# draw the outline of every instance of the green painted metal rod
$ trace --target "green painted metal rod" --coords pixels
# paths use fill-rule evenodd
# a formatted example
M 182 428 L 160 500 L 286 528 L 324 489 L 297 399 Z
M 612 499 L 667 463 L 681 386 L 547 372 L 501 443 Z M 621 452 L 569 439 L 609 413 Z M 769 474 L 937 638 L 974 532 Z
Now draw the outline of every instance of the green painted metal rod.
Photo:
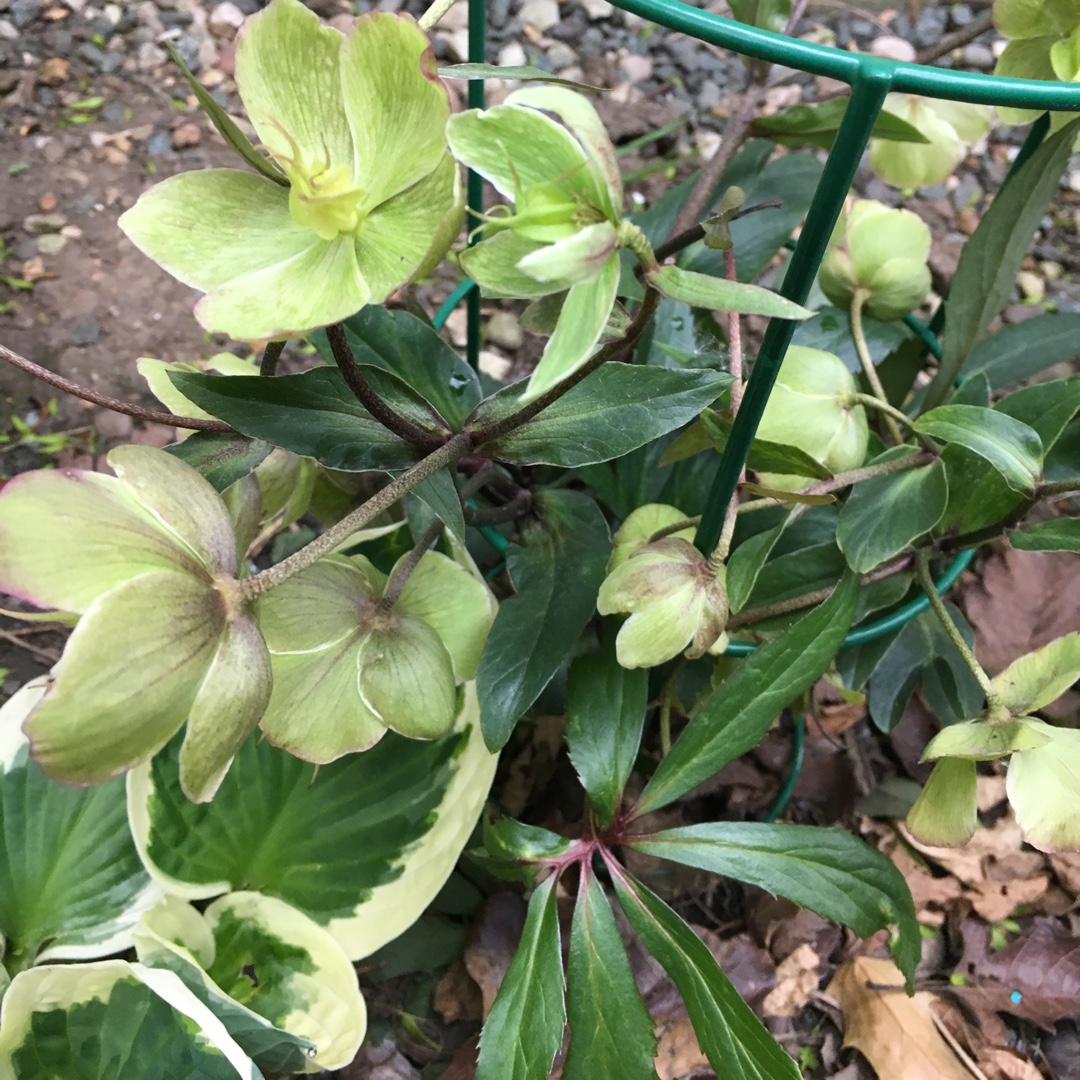
M 617 7 L 655 23 L 748 56 L 853 84 L 857 79 L 876 75 L 887 78 L 893 90 L 968 102 L 1045 110 L 1080 111 L 1080 85 L 1015 79 L 931 67 L 858 54 L 789 37 L 745 25 L 690 6 L 677 0 L 614 0 Z
M 786 298 L 802 304 L 806 300 L 852 182 L 861 157 L 891 84 L 887 69 L 872 67 L 868 73 L 857 73 L 852 86 L 852 96 L 807 215 L 807 219 L 779 291 Z M 774 319 L 769 324 L 717 472 L 694 542 L 706 556 L 714 549 L 721 533 L 726 508 L 733 496 L 753 438 L 796 327 L 793 321 Z

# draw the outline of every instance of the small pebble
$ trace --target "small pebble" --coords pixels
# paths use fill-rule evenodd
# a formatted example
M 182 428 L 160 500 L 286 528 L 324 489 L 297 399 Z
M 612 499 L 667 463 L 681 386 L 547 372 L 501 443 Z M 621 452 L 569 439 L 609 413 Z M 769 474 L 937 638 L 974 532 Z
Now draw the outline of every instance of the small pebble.
M 556 0 L 527 0 L 520 10 L 520 17 L 524 23 L 531 25 L 542 32 L 549 30 L 559 22 L 559 8 Z
M 76 51 L 76 55 L 95 67 L 100 68 L 105 58 L 105 53 L 96 45 L 91 42 L 85 42 L 78 47 Z
M 575 51 L 567 45 L 558 41 L 557 43 L 547 50 L 547 58 L 551 64 L 554 70 L 559 71 L 575 63 L 577 58 Z
M 488 336 L 491 343 L 511 351 L 515 350 L 521 346 L 524 339 L 524 335 L 518 319 L 514 314 L 508 311 L 497 311 L 491 317 L 488 323 Z
M 992 50 L 989 46 L 977 42 L 966 45 L 962 50 L 961 59 L 962 65 L 967 68 L 971 68 L 978 71 L 990 71 L 995 65 L 996 59 Z
M 131 435 L 134 425 L 130 416 L 108 410 L 104 410 L 96 414 L 94 421 L 94 426 L 100 436 L 106 439 L 127 439 Z
M 67 223 L 67 219 L 60 213 L 40 213 L 30 215 L 25 218 L 22 224 L 24 231 L 33 236 L 39 236 L 49 233 L 57 233 Z
M 36 19 L 44 6 L 42 0 L 12 0 L 9 11 L 12 23 L 20 29 L 27 26 Z
M 192 122 L 180 124 L 172 133 L 172 147 L 177 150 L 181 150 L 197 146 L 201 139 L 201 130 L 197 124 Z
M 168 132 L 160 131 L 156 131 L 151 135 L 147 141 L 146 147 L 147 153 L 151 156 L 165 156 L 172 152 L 173 147 L 172 140 Z
M 42 255 L 53 255 L 59 253 L 66 245 L 68 241 L 68 237 L 59 233 L 52 233 L 38 237 L 37 242 L 37 250 Z
M 69 76 L 69 61 L 60 57 L 55 57 L 46 60 L 39 71 L 38 80 L 48 86 L 58 86 L 66 82 Z
M 208 26 L 211 32 L 217 36 L 227 39 L 231 39 L 244 21 L 245 14 L 235 3 L 225 0 L 225 2 L 218 4 L 211 12 L 208 19 Z
M 71 343 L 78 347 L 86 347 L 97 343 L 100 337 L 100 325 L 96 320 L 91 318 L 78 323 L 72 336 Z

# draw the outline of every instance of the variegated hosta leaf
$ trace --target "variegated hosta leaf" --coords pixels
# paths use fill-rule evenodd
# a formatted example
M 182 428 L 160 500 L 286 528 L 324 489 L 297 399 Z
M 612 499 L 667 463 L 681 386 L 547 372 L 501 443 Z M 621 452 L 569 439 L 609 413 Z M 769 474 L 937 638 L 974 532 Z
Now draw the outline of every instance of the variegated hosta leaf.
M 184 901 L 169 896 L 145 916 L 134 938 L 139 958 L 146 966 L 174 971 L 193 994 L 221 1020 L 232 1037 L 261 1068 L 277 1074 L 342 1068 L 353 1059 L 366 1031 L 366 1012 L 353 967 L 339 945 L 322 927 L 284 901 L 250 892 L 226 893 L 206 910 L 205 917 Z
M 464 703 L 451 734 L 431 742 L 410 741 L 390 732 L 372 749 L 317 767 L 252 738 L 240 750 L 211 805 L 191 805 L 179 788 L 176 740 L 150 762 L 128 774 L 129 815 L 136 843 L 150 873 L 172 893 L 191 899 L 213 897 L 232 890 L 254 890 L 286 901 L 328 929 L 352 961 L 368 955 L 409 927 L 441 888 L 473 830 L 493 778 L 496 757 L 486 750 L 479 728 L 479 711 L 473 683 L 464 686 Z
M 262 1073 L 229 1035 L 219 1020 L 189 992 L 175 974 L 117 960 L 80 965 L 47 965 L 22 972 L 11 982 L 0 1009 L 0 1080 L 225 1080 L 263 1080 Z
M 20 726 L 46 689 L 47 677 L 29 682 L 0 709 L 0 955 L 14 971 L 41 959 L 88 959 L 110 955 L 130 947 L 132 926 L 159 893 L 140 863 L 127 826 L 124 785 L 118 780 L 90 788 L 72 787 L 48 780 L 29 755 L 29 746 Z

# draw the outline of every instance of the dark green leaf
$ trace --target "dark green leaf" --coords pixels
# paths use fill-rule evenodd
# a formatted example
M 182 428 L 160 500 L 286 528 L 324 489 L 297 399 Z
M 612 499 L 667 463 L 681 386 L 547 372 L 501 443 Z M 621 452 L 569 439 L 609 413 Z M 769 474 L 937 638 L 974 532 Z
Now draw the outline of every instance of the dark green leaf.
M 594 875 L 587 870 L 582 874 L 571 930 L 567 979 L 567 998 L 570 1044 L 562 1074 L 563 1080 L 656 1080 L 653 1062 L 657 1050 L 652 1021 L 639 993 L 608 900 Z
M 902 875 L 890 860 L 856 837 L 840 829 L 738 822 L 716 822 L 671 829 L 631 840 L 632 846 L 639 851 L 756 885 L 772 894 L 784 897 L 835 922 L 851 927 L 863 939 L 886 927 L 896 926 L 899 932 L 893 948 L 900 967 L 910 982 L 920 957 L 921 941 L 912 898 Z
M 950 396 L 947 403 L 951 405 L 972 405 L 986 408 L 990 406 L 991 389 L 989 381 L 984 373 L 980 372 L 965 378 Z
M 858 595 L 858 579 L 850 573 L 843 578 L 831 597 L 775 640 L 762 645 L 713 691 L 658 767 L 636 806 L 638 816 L 665 806 L 758 744 L 781 710 L 816 681 L 827 668 L 852 623 Z
M 730 381 L 730 376 L 711 370 L 682 371 L 609 362 L 520 428 L 482 447 L 486 455 L 519 464 L 544 464 L 573 467 L 597 463 L 622 456 L 687 423 L 714 402 Z M 483 402 L 468 428 L 477 429 L 518 409 L 524 382 L 507 388 Z
M 727 1080 L 800 1080 L 800 1071 L 769 1034 L 721 970 L 708 948 L 681 918 L 642 884 L 620 873 L 612 873 L 619 900 L 629 922 L 649 951 L 669 974 L 682 996 L 702 1049 L 716 1072 Z
M 484 830 L 484 844 L 489 854 L 501 860 L 519 862 L 541 862 L 559 857 L 569 851 L 572 841 L 558 834 L 543 828 L 523 823 L 507 816 L 493 823 L 486 823 Z
M 224 109 L 190 71 L 171 42 L 166 39 L 163 43 L 172 60 L 177 64 L 200 106 L 229 147 L 264 177 L 288 188 L 289 181 L 270 159 L 259 152 Z
M 259 438 L 303 456 L 312 457 L 328 467 L 348 471 L 404 469 L 419 459 L 417 449 L 381 425 L 355 400 L 337 369 L 322 368 L 296 375 L 271 378 L 237 376 L 225 377 L 170 371 L 170 379 L 184 395 L 211 414 L 225 419 L 244 434 Z M 411 392 L 400 381 L 398 399 Z M 380 373 L 387 381 L 394 377 Z
M 837 541 L 851 569 L 860 574 L 870 571 L 908 548 L 913 542 L 933 529 L 944 515 L 948 500 L 948 486 L 944 464 L 939 459 L 927 465 L 871 478 L 856 484 L 841 510 L 837 530 Z
M 751 129 L 757 134 L 765 136 L 784 146 L 810 145 L 827 150 L 831 148 L 847 108 L 849 98 L 841 97 L 814 104 L 795 105 L 769 116 L 756 118 Z M 891 141 L 926 144 L 930 141 L 917 128 L 898 117 L 884 110 L 879 113 L 872 132 L 872 137 Z
M 916 431 L 948 443 L 961 445 L 987 460 L 1002 476 L 1012 489 L 1030 494 L 1042 474 L 1043 446 L 1037 432 L 1027 425 L 999 411 L 967 405 L 948 405 L 934 409 L 918 418 L 914 426 Z
M 570 757 L 602 825 L 609 826 L 617 809 L 638 752 L 648 699 L 648 673 L 646 669 L 626 670 L 619 665 L 615 657 L 614 632 L 608 632 L 601 651 L 577 657 L 570 666 L 567 687 L 567 719 L 566 736 Z
M 1011 532 L 1008 538 L 1011 545 L 1019 550 L 1044 551 L 1059 550 L 1080 552 L 1080 519 L 1065 517 L 1039 523 Z
M 431 326 L 405 311 L 390 311 L 378 305 L 368 305 L 344 322 L 346 337 L 358 364 L 382 368 L 399 377 L 423 398 L 457 431 L 481 399 L 482 394 L 477 374 L 440 336 Z M 335 361 L 323 330 L 308 335 L 323 357 L 331 364 Z
M 861 372 L 861 364 L 854 343 L 848 313 L 835 307 L 827 306 L 818 310 L 814 316 L 797 326 L 791 344 L 823 350 L 837 355 L 852 372 Z M 863 315 L 863 327 L 869 353 L 876 363 L 880 363 L 909 338 L 903 324 L 898 322 L 883 322 Z
M 728 560 L 726 582 L 730 611 L 734 613 L 742 610 L 751 593 L 763 567 L 774 549 L 787 524 L 786 519 L 780 524 L 747 539 L 736 548 Z
M 234 433 L 210 431 L 197 431 L 187 438 L 166 448 L 168 452 L 181 459 L 194 468 L 209 481 L 216 491 L 221 492 L 251 472 L 266 458 L 273 448 L 269 442 Z
M 957 444 L 946 445 L 941 459 L 945 466 L 949 492 L 949 501 L 946 513 L 936 533 L 965 532 L 981 528 L 1001 519 L 1022 501 L 1023 497 L 1009 486 L 999 472 L 982 457 Z
M 831 478 L 832 473 L 815 459 L 796 447 L 754 438 L 747 460 L 747 466 L 757 472 L 770 472 L 826 479 Z M 709 411 L 702 414 L 701 422 L 712 439 L 716 449 L 722 452 L 725 448 L 732 428 L 732 421 L 718 413 Z
M 463 543 L 465 539 L 465 523 L 460 497 L 451 472 L 445 467 L 438 470 L 412 489 L 412 493 L 426 504 L 431 511 L 456 538 Z
M 556 876 L 551 876 L 536 889 L 531 898 L 522 937 L 482 1031 L 476 1080 L 545 1080 L 562 1042 L 565 1018 L 562 962 L 555 890 Z
M 788 600 L 806 593 L 834 586 L 847 569 L 846 561 L 834 539 L 778 555 L 775 549 L 770 560 L 762 567 L 746 605 L 746 609 L 754 609 Z
M 1080 420 L 1076 420 L 1067 425 L 1047 454 L 1044 469 L 1044 479 L 1049 482 L 1071 481 L 1080 477 Z
M 1038 434 L 1045 450 L 1050 450 L 1080 408 L 1080 376 L 1068 379 L 1036 384 L 1014 392 L 997 403 L 996 410 L 1028 425 Z
M 899 723 L 915 689 L 923 679 L 926 668 L 936 664 L 949 669 L 949 679 L 955 689 L 952 695 L 971 707 L 964 715 L 973 716 L 982 704 L 982 693 L 972 673 L 968 670 L 955 646 L 932 611 L 926 611 L 905 626 L 884 652 L 871 673 L 869 681 L 869 707 L 871 718 L 880 730 L 889 732 Z M 947 608 L 969 646 L 973 643 L 973 633 L 963 617 L 953 605 L 948 604 Z M 938 686 L 942 683 L 939 673 Z
M 1080 313 L 1053 313 L 1007 326 L 975 346 L 961 371 L 965 376 L 978 372 L 985 373 L 994 389 L 1024 381 L 1054 365 L 1072 360 L 1080 354 Z
M 1080 120 L 1074 120 L 1040 145 L 1030 158 L 1000 191 L 969 241 L 965 245 L 945 303 L 946 319 L 942 358 L 925 401 L 930 408 L 940 404 L 947 396 L 959 372 L 991 322 L 1007 301 L 1027 250 L 1065 169 L 1080 127 Z
M 558 77 L 540 68 L 528 65 L 504 66 L 475 63 L 463 63 L 437 69 L 440 78 L 463 79 L 502 79 L 543 82 L 571 87 L 580 90 L 601 90 L 599 87 Z
M 484 738 L 493 751 L 503 748 L 519 718 L 531 705 L 569 655 L 592 614 L 611 548 L 607 523 L 595 502 L 583 493 L 565 490 L 540 490 L 533 501 L 541 522 L 523 533 L 521 545 L 512 544 L 507 553 L 507 565 L 516 593 L 502 602 L 486 643 L 477 678 Z

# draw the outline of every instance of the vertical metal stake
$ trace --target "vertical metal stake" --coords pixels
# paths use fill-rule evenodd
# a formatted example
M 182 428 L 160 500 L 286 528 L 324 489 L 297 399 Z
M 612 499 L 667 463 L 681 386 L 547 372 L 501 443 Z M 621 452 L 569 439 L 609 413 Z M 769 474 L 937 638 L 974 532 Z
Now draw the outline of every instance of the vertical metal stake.
M 468 0 L 468 57 L 470 63 L 486 63 L 486 0 Z M 474 370 L 478 370 L 481 334 L 480 288 L 473 288 L 468 294 L 466 302 L 467 320 L 467 361 Z M 470 209 L 479 212 L 483 211 L 483 181 L 480 175 L 469 169 L 467 173 L 467 204 Z M 468 108 L 483 108 L 485 104 L 484 80 L 468 80 Z M 467 215 L 466 228 L 471 231 L 478 221 L 471 215 Z

